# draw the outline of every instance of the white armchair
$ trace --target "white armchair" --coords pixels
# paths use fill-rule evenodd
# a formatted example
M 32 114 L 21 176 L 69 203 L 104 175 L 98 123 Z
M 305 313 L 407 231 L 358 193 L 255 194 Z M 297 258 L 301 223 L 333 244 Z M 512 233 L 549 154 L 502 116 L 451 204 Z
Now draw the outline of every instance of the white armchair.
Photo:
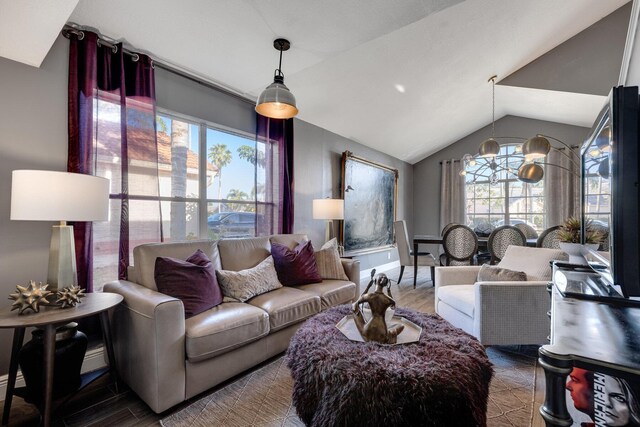
M 498 266 L 509 270 L 524 271 L 527 275 L 527 281 L 513 282 L 476 282 L 480 266 L 436 267 L 435 309 L 438 314 L 453 325 L 460 328 L 476 337 L 484 345 L 545 344 L 549 335 L 550 321 L 547 313 L 550 307 L 550 298 L 546 287 L 551 278 L 550 261 L 557 259 L 566 259 L 566 255 L 561 250 L 510 246 Z

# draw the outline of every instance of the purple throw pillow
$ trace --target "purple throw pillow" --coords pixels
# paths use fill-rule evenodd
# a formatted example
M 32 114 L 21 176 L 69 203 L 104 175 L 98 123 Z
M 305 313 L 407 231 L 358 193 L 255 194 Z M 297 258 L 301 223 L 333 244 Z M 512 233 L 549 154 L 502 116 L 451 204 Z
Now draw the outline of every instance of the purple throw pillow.
M 187 319 L 218 305 L 222 302 L 223 297 L 212 263 L 204 253 L 199 249 L 186 260 L 183 260 L 167 257 L 156 257 L 154 277 L 159 292 L 179 299 L 183 301 L 185 312 L 185 318 Z
M 273 257 L 276 271 L 279 279 L 282 284 L 286 286 L 292 286 L 323 282 L 317 266 L 313 248 L 310 241 L 299 244 L 295 249 L 291 250 L 285 245 L 276 243 L 272 243 L 271 248 L 271 253 Z

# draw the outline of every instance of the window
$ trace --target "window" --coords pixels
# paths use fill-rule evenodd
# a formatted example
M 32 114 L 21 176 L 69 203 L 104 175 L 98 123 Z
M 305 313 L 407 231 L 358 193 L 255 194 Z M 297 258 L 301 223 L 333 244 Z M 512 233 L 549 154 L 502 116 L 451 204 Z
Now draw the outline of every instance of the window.
M 466 212 L 467 224 L 473 228 L 487 223 L 494 227 L 508 224 L 527 223 L 539 232 L 544 231 L 545 225 L 544 180 L 534 184 L 527 184 L 518 180 L 514 173 L 523 161 L 519 146 L 515 144 L 501 145 L 500 153 L 494 160 L 499 167 L 494 171 L 485 159 L 477 160 L 475 164 L 468 167 L 466 176 Z
M 99 117 L 96 121 L 97 159 L 96 174 L 111 179 L 111 205 L 110 222 L 94 223 L 94 289 L 99 292 L 105 282 L 117 279 L 120 244 L 120 216 L 123 200 L 127 200 L 129 252 L 129 263 L 133 264 L 132 251 L 135 246 L 148 242 L 175 241 L 203 238 L 226 238 L 256 236 L 256 218 L 257 211 L 266 212 L 273 207 L 265 201 L 263 188 L 267 179 L 265 171 L 265 144 L 257 141 L 254 135 L 245 134 L 203 121 L 160 110 L 155 117 L 156 147 L 151 146 L 149 132 L 153 132 L 153 117 L 136 117 L 135 109 L 127 106 L 128 167 L 124 178 L 121 166 L 121 152 L 120 105 L 109 100 L 109 94 L 103 92 L 97 102 Z M 121 194 L 122 180 L 127 179 L 128 194 Z
M 166 159 L 162 165 L 160 183 L 160 194 L 162 201 L 163 233 L 165 241 L 201 238 L 223 238 L 256 236 L 256 208 L 258 196 L 256 188 L 261 149 L 256 150 L 255 136 L 246 135 L 204 122 L 185 119 L 168 112 L 161 112 L 158 116 L 158 160 Z
M 611 211 L 610 198 L 611 192 L 608 167 L 609 162 L 608 157 L 608 153 L 604 153 L 599 150 L 591 150 L 584 154 L 586 157 L 584 163 L 585 172 L 584 195 L 586 217 L 594 221 L 596 225 L 608 227 Z
M 256 141 L 241 135 L 227 132 L 208 126 L 206 130 L 206 144 L 207 160 L 217 171 L 213 180 L 207 180 L 207 236 L 212 239 L 234 237 L 247 237 L 256 235 L 256 208 L 258 195 L 256 190 L 258 169 L 264 161 L 262 156 L 261 162 L 259 155 L 265 150 L 256 150 Z

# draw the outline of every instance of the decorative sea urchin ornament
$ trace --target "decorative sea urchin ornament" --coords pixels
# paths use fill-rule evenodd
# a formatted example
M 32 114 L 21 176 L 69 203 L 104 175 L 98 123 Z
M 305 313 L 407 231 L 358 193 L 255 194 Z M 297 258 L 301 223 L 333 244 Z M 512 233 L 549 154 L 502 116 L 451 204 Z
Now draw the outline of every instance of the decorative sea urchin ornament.
M 85 297 L 84 290 L 77 286 L 73 286 L 69 287 L 66 287 L 61 290 L 57 292 L 57 297 L 56 304 L 60 304 L 62 308 L 74 307 L 82 301 L 79 299 Z
M 48 284 L 42 284 L 42 281 L 38 284 L 34 281 L 30 281 L 29 286 L 25 287 L 17 285 L 17 292 L 10 294 L 9 299 L 15 300 L 11 307 L 11 311 L 18 309 L 21 315 L 25 310 L 30 309 L 35 312 L 39 312 L 39 305 L 49 303 L 47 298 L 52 292 L 47 290 Z

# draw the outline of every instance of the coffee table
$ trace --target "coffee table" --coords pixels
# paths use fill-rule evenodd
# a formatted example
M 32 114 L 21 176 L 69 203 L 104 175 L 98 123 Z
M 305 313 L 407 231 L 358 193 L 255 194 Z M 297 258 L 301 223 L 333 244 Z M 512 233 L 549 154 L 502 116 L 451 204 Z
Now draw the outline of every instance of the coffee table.
M 299 417 L 308 426 L 343 425 L 372 425 L 399 426 L 410 425 L 485 426 L 490 381 L 494 372 L 484 348 L 476 339 L 437 316 L 398 308 L 395 314 L 405 317 L 421 327 L 423 331 L 417 343 L 393 345 L 349 341 L 335 326 L 343 317 L 351 312 L 351 305 L 343 305 L 323 312 L 306 321 L 292 338 L 286 356 L 286 362 L 291 370 L 294 384 L 292 400 Z
M 3 426 L 8 423 L 13 395 L 19 393 L 15 388 L 18 366 L 18 355 L 23 343 L 25 328 L 37 326 L 44 330 L 43 348 L 43 367 L 44 381 L 43 398 L 39 409 L 42 415 L 42 422 L 45 427 L 50 426 L 52 411 L 52 400 L 56 327 L 64 325 L 74 320 L 94 315 L 99 313 L 104 341 L 109 363 L 109 367 L 85 374 L 82 379 L 81 388 L 85 386 L 105 373 L 110 372 L 116 384 L 117 389 L 115 358 L 111 339 L 109 319 L 107 310 L 119 304 L 124 299 L 121 295 L 110 293 L 92 293 L 86 295 L 82 302 L 75 307 L 63 309 L 53 306 L 41 307 L 38 313 L 30 312 L 20 315 L 15 311 L 10 311 L 10 306 L 0 310 L 0 328 L 14 328 L 13 342 L 6 394 L 2 420 Z

